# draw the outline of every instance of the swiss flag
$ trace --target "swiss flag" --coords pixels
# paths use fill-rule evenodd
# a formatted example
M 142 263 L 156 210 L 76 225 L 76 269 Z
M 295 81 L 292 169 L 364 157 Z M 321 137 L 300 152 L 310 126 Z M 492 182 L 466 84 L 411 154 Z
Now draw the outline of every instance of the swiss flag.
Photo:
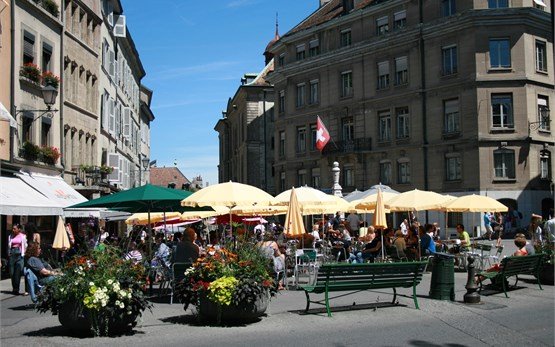
M 318 116 L 317 118 L 317 122 L 316 143 L 316 148 L 321 152 L 322 152 L 324 148 L 329 141 L 330 139 L 330 135 L 324 124 Z

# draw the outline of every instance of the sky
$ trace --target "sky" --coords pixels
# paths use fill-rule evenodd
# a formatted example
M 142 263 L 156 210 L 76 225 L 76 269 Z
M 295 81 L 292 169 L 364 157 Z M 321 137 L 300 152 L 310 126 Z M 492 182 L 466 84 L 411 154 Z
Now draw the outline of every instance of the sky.
M 261 71 L 264 66 L 263 51 L 270 40 L 274 38 L 276 13 L 278 17 L 280 35 L 284 34 L 318 8 L 320 0 L 122 0 L 123 12 L 126 17 L 128 29 L 134 41 L 146 72 L 142 84 L 153 90 L 152 109 L 156 119 L 151 124 L 151 160 L 156 160 L 159 167 L 176 165 L 189 180 L 200 174 L 205 184 L 218 184 L 219 143 L 218 134 L 214 128 L 226 107 L 228 99 L 234 95 L 244 74 Z

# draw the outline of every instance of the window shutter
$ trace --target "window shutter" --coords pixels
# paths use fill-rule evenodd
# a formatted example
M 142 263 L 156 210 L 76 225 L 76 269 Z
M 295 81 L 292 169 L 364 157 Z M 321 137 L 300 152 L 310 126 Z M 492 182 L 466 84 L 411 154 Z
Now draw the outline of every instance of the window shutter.
M 394 21 L 398 21 L 406 18 L 406 11 L 404 10 L 396 13 L 394 13 Z
M 115 22 L 113 32 L 115 37 L 126 37 L 126 18 L 124 15 L 120 15 L 115 18 Z
M 101 104 L 102 128 L 106 130 L 108 129 L 109 125 L 108 118 L 109 113 L 108 108 L 109 110 L 108 99 L 108 95 L 105 93 L 102 94 Z
M 34 57 L 34 49 L 35 39 L 34 35 L 31 34 L 27 32 L 24 32 L 24 45 L 23 50 L 24 48 L 24 54 L 30 56 L 30 57 Z
M 385 61 L 387 62 L 382 62 L 378 63 L 378 75 L 380 76 L 389 74 L 389 62 Z
M 109 101 L 109 132 L 113 135 L 115 131 L 115 102 L 114 100 L 110 98 Z
M 109 51 L 109 66 L 108 70 L 109 74 L 112 78 L 112 79 L 114 78 L 115 70 L 115 55 L 114 51 Z
M 115 132 L 116 138 L 120 138 L 119 137 L 121 133 L 121 105 L 116 99 L 115 114 Z
M 407 57 L 405 56 L 397 58 L 396 59 L 395 61 L 396 65 L 396 71 L 402 71 L 407 70 Z
M 119 182 L 119 154 L 115 153 L 108 153 L 107 163 L 110 168 L 111 166 L 113 170 L 111 174 L 107 175 L 110 182 Z
M 130 122 L 131 114 L 130 116 L 131 110 L 127 107 L 124 108 L 123 121 L 123 136 L 125 137 L 129 137 L 130 135 Z

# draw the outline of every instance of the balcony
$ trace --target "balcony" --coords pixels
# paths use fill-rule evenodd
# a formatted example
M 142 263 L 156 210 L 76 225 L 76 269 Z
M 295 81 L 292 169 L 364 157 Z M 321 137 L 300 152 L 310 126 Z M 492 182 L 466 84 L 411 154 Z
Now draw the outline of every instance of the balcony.
M 74 184 L 77 185 L 81 184 L 85 186 L 96 186 L 109 183 L 108 180 L 108 175 L 112 172 L 113 168 L 106 166 L 95 166 L 82 165 L 78 166 L 74 166 L 72 172 L 73 170 L 76 174 L 74 178 Z
M 368 138 L 359 138 L 351 140 L 339 141 L 333 142 L 329 142 L 324 149 L 323 154 L 344 153 L 356 153 L 360 152 L 369 151 L 372 149 L 372 140 L 369 136 Z

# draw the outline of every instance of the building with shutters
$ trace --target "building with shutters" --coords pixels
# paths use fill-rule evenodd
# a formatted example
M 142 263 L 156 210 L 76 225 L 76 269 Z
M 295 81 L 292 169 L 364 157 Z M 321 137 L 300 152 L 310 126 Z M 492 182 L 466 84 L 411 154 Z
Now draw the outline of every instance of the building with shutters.
M 547 216 L 549 207 L 553 207 L 553 123 L 549 113 L 555 103 L 554 83 L 552 2 L 537 0 L 500 1 L 422 1 L 333 0 L 320 2 L 320 7 L 278 40 L 270 49 L 276 62 L 274 70 L 267 78 L 275 90 L 275 184 L 278 192 L 304 184 L 326 188 L 332 186 L 331 165 L 338 160 L 341 170 L 341 184 L 345 191 L 364 190 L 380 182 L 402 192 L 416 188 L 457 195 L 473 193 L 490 196 L 524 213 L 524 221 L 534 212 Z M 332 139 L 321 154 L 314 146 L 316 116 L 321 118 L 329 131 Z

